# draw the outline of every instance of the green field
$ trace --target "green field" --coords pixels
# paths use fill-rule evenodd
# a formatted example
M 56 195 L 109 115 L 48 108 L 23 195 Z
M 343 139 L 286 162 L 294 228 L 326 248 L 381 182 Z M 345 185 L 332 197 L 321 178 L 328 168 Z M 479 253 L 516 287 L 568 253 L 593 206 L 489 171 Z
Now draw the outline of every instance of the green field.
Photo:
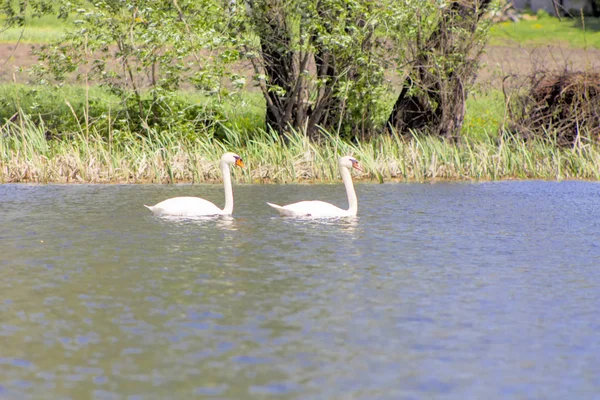
M 36 44 L 47 43 L 54 40 L 58 40 L 63 34 L 65 30 L 73 26 L 71 21 L 66 21 L 60 20 L 53 16 L 46 16 L 39 18 L 31 18 L 27 19 L 25 25 L 21 27 L 10 28 L 5 30 L 0 30 L 0 43 L 16 43 L 19 39 L 21 43 L 32 44 Z M 0 17 L 0 25 L 4 21 Z
M 586 17 L 583 21 L 580 17 L 574 18 L 563 18 L 561 22 L 556 18 L 543 15 L 536 20 L 521 20 L 517 23 L 509 22 L 497 23 L 491 30 L 490 45 L 514 45 L 535 46 L 551 44 L 556 45 L 560 44 L 567 45 L 573 48 L 600 48 L 600 18 Z M 59 38 L 67 28 L 72 27 L 72 20 L 63 21 L 51 16 L 45 16 L 41 18 L 28 19 L 24 28 L 11 28 L 0 33 L 0 43 L 9 43 L 16 42 L 20 37 L 22 42 L 36 44 L 44 43 Z
M 518 45 L 531 47 L 549 45 L 557 46 L 561 45 L 573 48 L 591 48 L 600 49 L 600 18 L 586 17 L 583 21 L 578 18 L 563 18 L 561 22 L 556 18 L 547 16 L 532 20 L 521 20 L 517 23 L 509 22 L 503 22 L 495 25 L 491 30 L 490 45 Z

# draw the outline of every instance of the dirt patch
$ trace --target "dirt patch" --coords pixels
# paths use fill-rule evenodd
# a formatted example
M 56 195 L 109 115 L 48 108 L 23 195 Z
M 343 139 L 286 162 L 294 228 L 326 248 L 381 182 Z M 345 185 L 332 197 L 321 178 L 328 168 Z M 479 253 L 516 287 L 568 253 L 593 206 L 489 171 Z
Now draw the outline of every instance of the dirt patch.
M 26 72 L 16 73 L 18 68 L 26 68 L 36 63 L 38 57 L 31 55 L 31 45 L 21 44 L 17 46 L 13 44 L 0 43 L 0 83 L 13 82 L 26 83 L 27 79 L 27 75 Z
M 509 75 L 527 76 L 536 71 L 554 72 L 567 70 L 574 71 L 582 71 L 600 68 L 600 50 L 596 49 L 589 50 L 568 48 L 556 46 L 549 46 L 530 48 L 510 46 L 489 46 L 483 58 L 484 67 L 478 72 L 478 82 L 491 87 L 501 89 L 503 78 Z
M 488 87 L 501 88 L 502 78 L 507 75 L 514 74 L 523 75 L 543 69 L 550 71 L 562 71 L 567 67 L 571 70 L 578 71 L 593 68 L 600 68 L 600 50 L 596 49 L 590 50 L 568 48 L 560 46 L 548 46 L 531 48 L 511 46 L 489 46 L 483 58 L 484 66 L 478 73 L 478 82 Z M 27 83 L 28 79 L 26 68 L 36 63 L 37 58 L 31 54 L 31 44 L 21 44 L 17 47 L 13 44 L 0 43 L 0 83 L 10 82 Z M 19 68 L 23 68 L 22 72 L 14 72 Z M 247 68 L 248 76 L 251 71 Z

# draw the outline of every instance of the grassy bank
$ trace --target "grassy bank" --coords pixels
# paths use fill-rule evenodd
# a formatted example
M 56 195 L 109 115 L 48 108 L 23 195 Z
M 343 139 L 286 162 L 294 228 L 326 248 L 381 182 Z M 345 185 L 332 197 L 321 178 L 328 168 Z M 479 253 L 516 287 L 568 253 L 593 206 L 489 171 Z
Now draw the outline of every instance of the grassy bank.
M 600 146 L 587 144 L 574 149 L 561 149 L 550 143 L 539 141 L 526 143 L 517 138 L 499 140 L 498 132 L 504 121 L 504 99 L 499 91 L 472 94 L 468 99 L 462 140 L 458 143 L 446 142 L 436 138 L 422 137 L 411 140 L 385 135 L 361 143 L 348 143 L 330 132 L 320 144 L 312 142 L 301 132 L 294 132 L 286 140 L 260 129 L 265 108 L 257 94 L 233 98 L 219 108 L 220 121 L 204 132 L 196 132 L 184 123 L 171 128 L 153 129 L 140 133 L 115 123 L 120 99 L 111 97 L 98 88 L 89 88 L 87 104 L 84 88 L 67 86 L 51 91 L 15 85 L 0 86 L 0 94 L 11 104 L 21 106 L 16 111 L 5 105 L 2 111 L 5 115 L 0 130 L 0 182 L 159 183 L 221 181 L 218 160 L 224 151 L 235 151 L 242 155 L 248 168 L 234 171 L 236 181 L 248 183 L 330 182 L 339 180 L 336 160 L 339 155 L 351 154 L 359 159 L 365 170 L 364 174 L 355 174 L 355 179 L 378 182 L 392 181 L 535 179 L 600 179 Z M 210 108 L 203 98 L 185 98 L 182 102 Z M 48 133 L 55 137 L 48 141 Z
M 585 145 L 575 149 L 559 149 L 552 145 L 539 142 L 524 143 L 516 139 L 497 140 L 495 135 L 477 138 L 466 138 L 459 144 L 448 143 L 435 138 L 419 138 L 409 141 L 390 136 L 382 136 L 360 144 L 350 144 L 332 135 L 321 144 L 312 143 L 301 132 L 293 133 L 286 141 L 264 132 L 256 133 L 250 138 L 229 129 L 225 139 L 190 139 L 175 132 L 154 132 L 153 141 L 132 135 L 116 141 L 82 131 L 73 135 L 67 140 L 46 141 L 44 128 L 37 126 L 29 119 L 25 118 L 19 123 L 9 122 L 2 127 L 0 146 L 0 182 L 55 182 L 134 183 L 208 182 L 220 180 L 220 173 L 217 166 L 221 154 L 226 150 L 235 151 L 242 155 L 247 165 L 245 169 L 235 171 L 235 181 L 247 183 L 325 182 L 339 180 L 336 161 L 338 155 L 352 154 L 362 163 L 365 173 L 356 175 L 356 179 L 380 182 L 392 180 L 418 181 L 437 180 L 564 179 L 600 179 L 600 147 L 596 145 Z

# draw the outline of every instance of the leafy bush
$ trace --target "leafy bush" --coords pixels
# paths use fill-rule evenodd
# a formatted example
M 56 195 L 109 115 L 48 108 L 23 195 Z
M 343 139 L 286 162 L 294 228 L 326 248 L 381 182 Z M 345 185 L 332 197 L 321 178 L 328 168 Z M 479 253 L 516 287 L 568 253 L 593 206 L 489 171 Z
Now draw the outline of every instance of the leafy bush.
M 224 108 L 217 103 L 201 102 L 196 99 L 174 93 L 156 100 L 148 96 L 142 97 L 141 104 L 131 97 L 125 97 L 125 101 L 113 94 L 100 88 L 93 88 L 86 94 L 85 88 L 68 86 L 51 91 L 44 87 L 30 87 L 10 85 L 0 86 L 0 126 L 8 120 L 14 120 L 22 112 L 33 117 L 32 122 L 44 127 L 48 138 L 59 137 L 75 132 L 94 130 L 105 137 L 116 131 L 132 132 L 138 134 L 175 129 L 191 137 L 206 135 L 224 136 L 220 126 L 226 119 Z

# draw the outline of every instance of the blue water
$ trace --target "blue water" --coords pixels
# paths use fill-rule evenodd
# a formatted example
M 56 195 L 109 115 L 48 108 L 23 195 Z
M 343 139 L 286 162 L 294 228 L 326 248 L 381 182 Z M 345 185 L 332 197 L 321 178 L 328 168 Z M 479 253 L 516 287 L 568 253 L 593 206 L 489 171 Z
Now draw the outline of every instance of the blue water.
M 222 206 L 223 197 L 220 185 L 140 186 L 62 185 L 0 185 L 0 398 L 103 399 L 227 398 L 338 399 L 588 399 L 600 397 L 600 184 L 587 182 L 525 182 L 357 185 L 359 216 L 350 220 L 304 221 L 280 218 L 264 202 L 284 203 L 317 198 L 346 207 L 342 185 L 235 186 L 235 217 L 203 220 L 167 220 L 155 218 L 142 206 L 178 195 L 200 195 Z

